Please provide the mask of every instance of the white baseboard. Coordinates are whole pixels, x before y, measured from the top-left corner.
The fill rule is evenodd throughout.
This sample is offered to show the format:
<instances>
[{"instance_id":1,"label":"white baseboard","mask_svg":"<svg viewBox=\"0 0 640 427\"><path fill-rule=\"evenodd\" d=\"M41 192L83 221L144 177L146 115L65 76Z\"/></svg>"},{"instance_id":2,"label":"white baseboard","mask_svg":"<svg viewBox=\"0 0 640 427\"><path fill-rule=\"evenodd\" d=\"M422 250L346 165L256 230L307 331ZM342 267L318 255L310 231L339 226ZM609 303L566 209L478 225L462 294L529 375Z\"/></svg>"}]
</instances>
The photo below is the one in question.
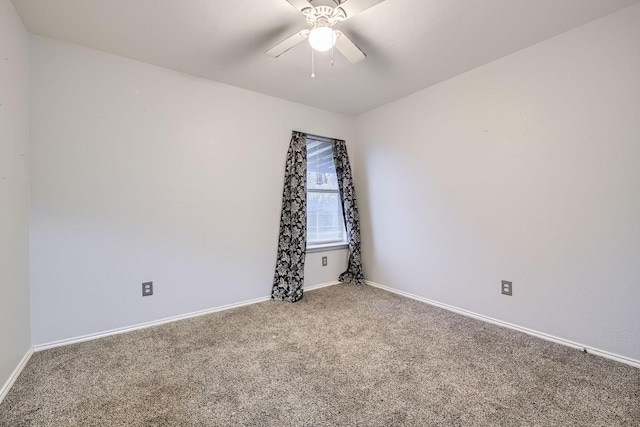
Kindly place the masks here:
<instances>
[{"instance_id":1,"label":"white baseboard","mask_svg":"<svg viewBox=\"0 0 640 427\"><path fill-rule=\"evenodd\" d=\"M28 350L14 370L10 376L4 384L0 390L0 404L6 396L20 374L28 362L34 351L33 347Z\"/></svg>"},{"instance_id":2,"label":"white baseboard","mask_svg":"<svg viewBox=\"0 0 640 427\"><path fill-rule=\"evenodd\" d=\"M335 281L330 281L332 282L328 282L320 284L307 286L304 289L304 291L310 291L325 287L341 284L343 282Z\"/></svg>"},{"instance_id":3,"label":"white baseboard","mask_svg":"<svg viewBox=\"0 0 640 427\"><path fill-rule=\"evenodd\" d=\"M598 349L589 347L585 345L534 330L506 322L453 306L432 300L370 281L364 281L367 285L400 295L451 311L460 314L521 332L549 341L553 342L595 355L609 359L638 368L640 368L640 361L622 356L613 353Z\"/></svg>"},{"instance_id":4,"label":"white baseboard","mask_svg":"<svg viewBox=\"0 0 640 427\"><path fill-rule=\"evenodd\" d=\"M261 297L236 303L216 307L161 319L129 326L81 336L59 340L47 343L35 345L33 350L37 352L48 349L87 341L147 328L181 320L226 310L270 300L270 297Z\"/></svg>"},{"instance_id":5,"label":"white baseboard","mask_svg":"<svg viewBox=\"0 0 640 427\"><path fill-rule=\"evenodd\" d=\"M35 345L33 349L35 352L58 347L88 341L110 336L147 328L181 320L227 310L270 300L270 296L266 296L240 302L184 314L161 319L120 328L59 340L41 344ZM310 291L324 287L339 284L338 281L329 282L305 287L305 291Z\"/></svg>"}]
</instances>

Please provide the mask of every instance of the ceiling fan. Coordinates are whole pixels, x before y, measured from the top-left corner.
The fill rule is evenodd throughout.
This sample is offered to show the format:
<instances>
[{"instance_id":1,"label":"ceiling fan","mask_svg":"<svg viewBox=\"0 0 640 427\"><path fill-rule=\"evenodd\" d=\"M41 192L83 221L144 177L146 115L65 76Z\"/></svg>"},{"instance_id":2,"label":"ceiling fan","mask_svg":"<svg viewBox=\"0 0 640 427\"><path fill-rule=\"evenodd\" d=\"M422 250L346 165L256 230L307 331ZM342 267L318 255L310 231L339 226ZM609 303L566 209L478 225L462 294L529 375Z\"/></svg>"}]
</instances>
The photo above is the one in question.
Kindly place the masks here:
<instances>
[{"instance_id":1,"label":"ceiling fan","mask_svg":"<svg viewBox=\"0 0 640 427\"><path fill-rule=\"evenodd\" d=\"M314 51L325 52L334 47L352 63L357 63L366 57L365 53L357 46L343 33L332 28L338 23L346 20L385 0L286 0L306 17L306 21L312 27L308 29L303 29L265 52L269 56L276 58L307 39ZM312 71L312 77L316 76Z\"/></svg>"}]
</instances>

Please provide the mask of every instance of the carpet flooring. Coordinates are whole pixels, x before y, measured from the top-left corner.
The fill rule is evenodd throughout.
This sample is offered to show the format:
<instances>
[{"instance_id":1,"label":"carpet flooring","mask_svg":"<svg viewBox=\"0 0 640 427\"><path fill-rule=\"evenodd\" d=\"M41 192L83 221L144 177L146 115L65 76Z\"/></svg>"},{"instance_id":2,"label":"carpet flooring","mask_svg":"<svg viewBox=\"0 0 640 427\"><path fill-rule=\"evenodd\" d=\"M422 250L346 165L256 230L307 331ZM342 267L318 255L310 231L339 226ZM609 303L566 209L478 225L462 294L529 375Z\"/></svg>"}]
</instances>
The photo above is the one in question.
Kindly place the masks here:
<instances>
[{"instance_id":1,"label":"carpet flooring","mask_svg":"<svg viewBox=\"0 0 640 427\"><path fill-rule=\"evenodd\" d=\"M307 292L299 303L266 302L123 334L35 353L0 406L0 426L403 426L640 426L640 369L638 369L450 312L368 286L338 285Z\"/></svg>"}]
</instances>

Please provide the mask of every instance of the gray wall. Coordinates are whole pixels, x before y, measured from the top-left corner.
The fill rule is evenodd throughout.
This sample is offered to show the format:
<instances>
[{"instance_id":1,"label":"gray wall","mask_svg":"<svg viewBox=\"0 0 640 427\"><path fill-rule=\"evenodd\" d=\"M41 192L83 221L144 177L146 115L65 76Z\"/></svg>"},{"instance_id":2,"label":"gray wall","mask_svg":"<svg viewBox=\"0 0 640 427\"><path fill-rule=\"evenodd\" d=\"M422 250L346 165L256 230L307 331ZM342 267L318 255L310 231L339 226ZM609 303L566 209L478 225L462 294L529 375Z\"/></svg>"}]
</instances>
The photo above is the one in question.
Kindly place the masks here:
<instances>
[{"instance_id":1,"label":"gray wall","mask_svg":"<svg viewBox=\"0 0 640 427\"><path fill-rule=\"evenodd\" d=\"M0 0L0 389L7 380L31 346L30 327L28 228L29 189L28 182L28 36L10 0Z\"/></svg>"},{"instance_id":2,"label":"gray wall","mask_svg":"<svg viewBox=\"0 0 640 427\"><path fill-rule=\"evenodd\" d=\"M365 268L369 280L403 291L640 361L640 116L640 5L631 7L362 115L357 119L358 163L357 180L363 218ZM513 280L513 297L500 296L500 279Z\"/></svg>"},{"instance_id":3,"label":"gray wall","mask_svg":"<svg viewBox=\"0 0 640 427\"><path fill-rule=\"evenodd\" d=\"M285 158L292 129L350 140L353 122L350 118L108 54L31 35L31 75L32 219L31 223L33 314L33 342L37 345L253 299L270 295L276 255ZM321 269L318 254L310 255L305 282L307 286L337 279L338 267L346 263L346 251L329 252L330 266ZM141 282L154 281L154 296L142 298Z\"/></svg>"}]
</instances>

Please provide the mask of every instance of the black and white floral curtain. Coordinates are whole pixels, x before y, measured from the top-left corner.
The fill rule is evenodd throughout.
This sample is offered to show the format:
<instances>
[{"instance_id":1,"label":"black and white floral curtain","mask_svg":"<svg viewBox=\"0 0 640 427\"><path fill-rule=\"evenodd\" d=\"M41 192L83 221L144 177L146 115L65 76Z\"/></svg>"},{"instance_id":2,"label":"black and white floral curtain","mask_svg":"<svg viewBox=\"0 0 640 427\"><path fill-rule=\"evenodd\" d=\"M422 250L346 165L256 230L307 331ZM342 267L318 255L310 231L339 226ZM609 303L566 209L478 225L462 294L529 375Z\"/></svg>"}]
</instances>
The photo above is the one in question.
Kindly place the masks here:
<instances>
[{"instance_id":1,"label":"black and white floral curtain","mask_svg":"<svg viewBox=\"0 0 640 427\"><path fill-rule=\"evenodd\" d=\"M303 294L304 267L306 251L306 169L307 160L306 134L293 131L286 161L279 239L276 266L272 291L272 300L295 302L302 298Z\"/></svg>"},{"instance_id":2,"label":"black and white floral curtain","mask_svg":"<svg viewBox=\"0 0 640 427\"><path fill-rule=\"evenodd\" d=\"M341 140L332 140L333 144L333 152L338 184L343 210L344 221L346 230L349 250L349 257L347 270L340 275L338 280L342 282L350 282L359 285L364 283L364 277L361 258L361 251L360 228L359 218L352 175L346 147L345 141Z\"/></svg>"}]
</instances>

